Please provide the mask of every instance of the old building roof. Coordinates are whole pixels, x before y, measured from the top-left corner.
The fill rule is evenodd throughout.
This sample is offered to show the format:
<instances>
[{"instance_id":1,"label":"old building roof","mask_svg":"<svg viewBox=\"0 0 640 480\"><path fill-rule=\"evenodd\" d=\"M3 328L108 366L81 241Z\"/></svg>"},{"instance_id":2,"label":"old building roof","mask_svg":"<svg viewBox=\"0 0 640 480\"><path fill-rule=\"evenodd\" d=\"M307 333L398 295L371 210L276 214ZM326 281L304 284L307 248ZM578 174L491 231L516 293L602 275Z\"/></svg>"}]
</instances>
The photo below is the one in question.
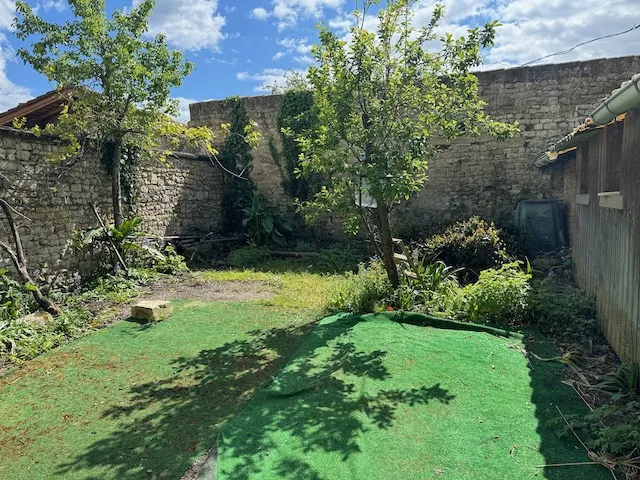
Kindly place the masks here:
<instances>
[{"instance_id":1,"label":"old building roof","mask_svg":"<svg viewBox=\"0 0 640 480\"><path fill-rule=\"evenodd\" d=\"M43 127L48 123L54 122L57 117L61 112L69 94L70 88L64 88L62 89L55 89L17 106L5 112L0 113L0 126L11 126L15 118L27 118L26 127L38 126Z\"/></svg>"}]
</instances>

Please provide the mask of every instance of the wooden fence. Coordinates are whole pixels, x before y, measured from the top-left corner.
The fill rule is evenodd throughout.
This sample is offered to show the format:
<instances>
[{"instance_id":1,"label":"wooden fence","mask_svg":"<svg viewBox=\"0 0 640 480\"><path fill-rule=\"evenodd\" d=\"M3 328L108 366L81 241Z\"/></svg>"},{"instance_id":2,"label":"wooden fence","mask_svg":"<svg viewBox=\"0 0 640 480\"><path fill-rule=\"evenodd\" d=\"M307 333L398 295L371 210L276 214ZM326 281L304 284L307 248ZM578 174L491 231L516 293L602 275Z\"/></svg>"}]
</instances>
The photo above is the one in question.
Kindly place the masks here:
<instances>
[{"instance_id":1,"label":"wooden fence","mask_svg":"<svg viewBox=\"0 0 640 480\"><path fill-rule=\"evenodd\" d=\"M623 121L600 130L586 142L578 146L576 154L576 194L571 207L572 213L570 223L576 283L589 294L596 296L598 317L606 337L621 359L634 359L640 363L640 126L640 108L627 113Z\"/></svg>"}]
</instances>

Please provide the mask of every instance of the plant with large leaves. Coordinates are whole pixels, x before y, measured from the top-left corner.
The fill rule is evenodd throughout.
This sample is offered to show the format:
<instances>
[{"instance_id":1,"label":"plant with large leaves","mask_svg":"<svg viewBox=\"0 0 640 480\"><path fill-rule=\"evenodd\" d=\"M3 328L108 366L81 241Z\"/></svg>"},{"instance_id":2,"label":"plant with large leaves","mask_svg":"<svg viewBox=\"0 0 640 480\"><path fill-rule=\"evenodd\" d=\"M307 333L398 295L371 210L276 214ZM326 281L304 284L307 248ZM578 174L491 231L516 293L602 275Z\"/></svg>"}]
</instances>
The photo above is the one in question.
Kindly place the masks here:
<instances>
[{"instance_id":1,"label":"plant with large leaves","mask_svg":"<svg viewBox=\"0 0 640 480\"><path fill-rule=\"evenodd\" d=\"M242 222L253 242L257 245L261 245L274 244L279 246L283 246L287 244L286 235L292 231L292 227L290 223L271 206L267 202L261 194L255 193L250 207L243 209L244 217Z\"/></svg>"}]
</instances>

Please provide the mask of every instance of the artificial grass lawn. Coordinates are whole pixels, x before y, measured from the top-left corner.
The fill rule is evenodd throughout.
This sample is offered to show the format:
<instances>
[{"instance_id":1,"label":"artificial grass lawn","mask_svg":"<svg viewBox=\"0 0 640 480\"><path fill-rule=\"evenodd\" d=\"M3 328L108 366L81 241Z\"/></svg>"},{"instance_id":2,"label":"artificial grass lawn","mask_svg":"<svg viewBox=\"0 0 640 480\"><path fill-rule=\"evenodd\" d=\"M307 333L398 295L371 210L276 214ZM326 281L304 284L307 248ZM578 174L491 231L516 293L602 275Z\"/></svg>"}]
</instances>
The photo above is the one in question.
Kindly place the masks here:
<instances>
[{"instance_id":1,"label":"artificial grass lawn","mask_svg":"<svg viewBox=\"0 0 640 480\"><path fill-rule=\"evenodd\" d=\"M5 480L72 479L178 479L196 459L216 442L218 425L230 418L245 401L283 366L307 332L317 312L307 310L299 313L261 305L189 302L181 301L170 319L150 326L124 321L29 362L26 366L0 379L0 478Z\"/></svg>"},{"instance_id":2,"label":"artificial grass lawn","mask_svg":"<svg viewBox=\"0 0 640 480\"><path fill-rule=\"evenodd\" d=\"M571 388L561 383L563 366L548 362L535 362L530 366L521 349L525 346L541 355L552 355L551 346L533 331L519 337L505 337L480 331L459 330L460 324L450 324L451 329L395 323L396 315L337 316L323 320L303 342L289 363L268 387L259 391L241 412L221 429L218 447L218 479L423 479L436 478L469 479L609 479L608 472L594 465L539 469L542 464L589 461L574 439L558 439L548 420L558 417L557 405L567 414L582 410ZM401 320L418 323L422 317L408 314Z\"/></svg>"}]
</instances>

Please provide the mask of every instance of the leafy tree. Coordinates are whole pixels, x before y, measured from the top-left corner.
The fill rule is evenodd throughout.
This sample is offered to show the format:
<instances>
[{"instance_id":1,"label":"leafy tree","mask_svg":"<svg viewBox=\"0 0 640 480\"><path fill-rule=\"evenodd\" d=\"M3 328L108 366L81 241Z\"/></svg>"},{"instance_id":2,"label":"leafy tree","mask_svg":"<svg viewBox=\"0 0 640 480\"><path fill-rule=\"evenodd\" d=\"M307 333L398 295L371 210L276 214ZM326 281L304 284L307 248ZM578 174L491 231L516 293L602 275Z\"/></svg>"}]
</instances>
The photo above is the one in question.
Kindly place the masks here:
<instances>
[{"instance_id":1,"label":"leafy tree","mask_svg":"<svg viewBox=\"0 0 640 480\"><path fill-rule=\"evenodd\" d=\"M367 228L382 258L390 281L396 286L399 281L394 259L389 213L395 205L421 189L427 179L428 161L439 153L436 139L453 139L462 135L477 135L484 133L500 138L512 136L518 127L494 121L485 114L483 101L479 98L477 78L469 70L481 63L481 49L493 44L498 22L492 21L480 28L471 29L465 37L455 38L448 33L438 40L436 30L444 12L442 5L436 6L430 23L421 29L413 27L413 8L418 0L387 0L386 8L379 9L377 31L365 29L367 15L378 0L364 0L361 10L354 12L355 22L347 41L338 37L325 26L320 27L319 42L312 51L317 64L309 69L308 74L318 118L317 125L298 139L302 148L301 175L320 174L327 180L312 200L300 204L305 217L312 220L327 212L340 211L347 230L356 233L362 221ZM377 208L361 207L354 200L362 195L374 198ZM441 45L438 51L432 49L434 43Z\"/></svg>"},{"instance_id":2,"label":"leafy tree","mask_svg":"<svg viewBox=\"0 0 640 480\"><path fill-rule=\"evenodd\" d=\"M122 222L121 170L124 161L123 150L127 145L136 145L143 154L166 157L168 147L178 145L185 140L201 146L213 153L211 130L203 127L191 129L170 120L169 116L177 114L177 103L169 98L171 89L180 85L183 78L191 72L192 64L185 61L181 52L169 49L163 34L151 39L144 38L148 28L148 19L156 0L144 0L139 6L126 11L116 10L108 17L104 0L68 0L75 19L62 25L46 22L23 1L16 2L17 16L14 23L17 37L23 40L36 37L30 47L19 49L18 54L22 60L47 77L49 81L57 85L67 104L55 125L47 125L45 132L62 138L64 147L60 150L59 159L65 159L79 155L88 147L105 152L112 177L113 216L116 229ZM40 134L38 127L32 130Z\"/></svg>"}]
</instances>

